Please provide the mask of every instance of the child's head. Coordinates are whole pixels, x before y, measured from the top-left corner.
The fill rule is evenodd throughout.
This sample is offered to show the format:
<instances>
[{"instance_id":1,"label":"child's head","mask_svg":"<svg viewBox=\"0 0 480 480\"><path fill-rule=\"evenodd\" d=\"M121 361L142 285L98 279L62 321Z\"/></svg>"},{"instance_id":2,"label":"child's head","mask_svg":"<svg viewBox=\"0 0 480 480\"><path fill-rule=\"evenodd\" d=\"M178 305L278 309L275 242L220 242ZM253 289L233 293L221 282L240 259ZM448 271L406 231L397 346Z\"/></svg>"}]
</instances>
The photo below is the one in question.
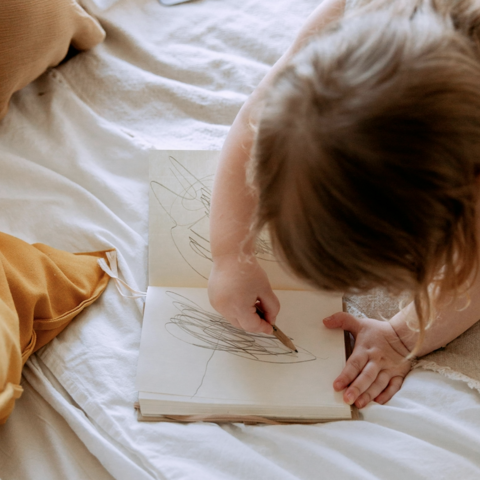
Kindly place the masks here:
<instances>
[{"instance_id":1,"label":"child's head","mask_svg":"<svg viewBox=\"0 0 480 480\"><path fill-rule=\"evenodd\" d=\"M480 57L476 39L460 30L474 34L475 21L480 23L480 8L472 9L464 2L412 0L408 2L377 2L377 10L359 11L310 43L278 77L267 99L259 124L253 153L252 172L259 199L255 232L267 224L275 245L295 273L321 288L344 291L364 291L380 285L394 291L407 290L413 293L421 319L429 315L428 285L440 276L439 294L456 293L477 267L475 220L475 204L478 187L474 179L480 174ZM389 5L400 3L403 10L395 12ZM457 13L448 11L447 4L457 4Z\"/></svg>"}]
</instances>

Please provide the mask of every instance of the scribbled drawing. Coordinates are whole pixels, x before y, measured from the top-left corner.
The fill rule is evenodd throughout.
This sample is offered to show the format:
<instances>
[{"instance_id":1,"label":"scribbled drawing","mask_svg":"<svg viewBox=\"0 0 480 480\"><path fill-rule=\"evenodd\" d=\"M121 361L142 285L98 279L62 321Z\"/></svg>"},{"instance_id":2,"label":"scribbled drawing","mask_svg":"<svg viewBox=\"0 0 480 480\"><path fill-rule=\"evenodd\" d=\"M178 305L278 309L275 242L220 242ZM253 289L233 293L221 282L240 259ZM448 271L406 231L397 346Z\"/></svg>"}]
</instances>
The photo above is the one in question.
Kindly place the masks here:
<instances>
[{"instance_id":1,"label":"scribbled drawing","mask_svg":"<svg viewBox=\"0 0 480 480\"><path fill-rule=\"evenodd\" d=\"M270 363L291 364L308 362L317 360L316 356L300 346L296 344L298 353L293 352L282 344L276 337L270 335L250 333L236 328L220 315L204 309L184 296L174 292L168 291L166 293L179 313L172 317L165 327L168 332L179 340L197 347L212 350L212 357L215 352L225 352L254 361Z\"/></svg>"},{"instance_id":2,"label":"scribbled drawing","mask_svg":"<svg viewBox=\"0 0 480 480\"><path fill-rule=\"evenodd\" d=\"M210 206L214 174L210 174L199 178L194 175L180 162L172 156L169 156L171 174L176 184L167 186L159 181L153 179L150 183L150 187L154 196L158 203L171 220L171 238L177 250L188 265L203 278L208 279L212 261L209 230ZM275 261L271 245L262 235L257 242L255 255L259 258L266 261Z\"/></svg>"}]
</instances>

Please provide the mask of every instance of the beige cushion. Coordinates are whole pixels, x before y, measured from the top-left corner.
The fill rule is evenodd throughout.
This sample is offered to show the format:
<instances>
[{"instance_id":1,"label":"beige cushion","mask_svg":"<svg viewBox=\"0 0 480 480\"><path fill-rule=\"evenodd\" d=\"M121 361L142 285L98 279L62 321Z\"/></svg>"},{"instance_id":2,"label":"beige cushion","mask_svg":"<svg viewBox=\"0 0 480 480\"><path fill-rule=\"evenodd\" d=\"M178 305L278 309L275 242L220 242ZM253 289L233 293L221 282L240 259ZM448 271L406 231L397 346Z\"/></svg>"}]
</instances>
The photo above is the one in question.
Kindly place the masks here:
<instances>
[{"instance_id":1,"label":"beige cushion","mask_svg":"<svg viewBox=\"0 0 480 480\"><path fill-rule=\"evenodd\" d=\"M7 113L9 101L13 93L21 89L42 74L49 67L56 66L66 55L70 45L79 50L85 50L93 47L104 39L105 33L98 21L91 16L74 0L1 0L0 5L0 120Z\"/></svg>"}]
</instances>

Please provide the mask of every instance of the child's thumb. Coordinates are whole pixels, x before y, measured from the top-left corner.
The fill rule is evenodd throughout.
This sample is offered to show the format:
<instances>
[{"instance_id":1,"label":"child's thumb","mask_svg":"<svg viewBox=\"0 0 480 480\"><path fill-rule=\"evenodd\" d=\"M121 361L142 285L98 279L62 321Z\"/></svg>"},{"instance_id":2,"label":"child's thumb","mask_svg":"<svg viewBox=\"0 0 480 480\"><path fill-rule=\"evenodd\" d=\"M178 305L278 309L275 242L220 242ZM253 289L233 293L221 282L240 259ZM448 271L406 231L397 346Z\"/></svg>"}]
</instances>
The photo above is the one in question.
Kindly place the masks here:
<instances>
[{"instance_id":1,"label":"child's thumb","mask_svg":"<svg viewBox=\"0 0 480 480\"><path fill-rule=\"evenodd\" d=\"M344 312L340 312L324 319L323 322L326 327L331 329L340 328L344 330L348 331L355 335L357 334L360 329L360 320L350 314Z\"/></svg>"}]
</instances>

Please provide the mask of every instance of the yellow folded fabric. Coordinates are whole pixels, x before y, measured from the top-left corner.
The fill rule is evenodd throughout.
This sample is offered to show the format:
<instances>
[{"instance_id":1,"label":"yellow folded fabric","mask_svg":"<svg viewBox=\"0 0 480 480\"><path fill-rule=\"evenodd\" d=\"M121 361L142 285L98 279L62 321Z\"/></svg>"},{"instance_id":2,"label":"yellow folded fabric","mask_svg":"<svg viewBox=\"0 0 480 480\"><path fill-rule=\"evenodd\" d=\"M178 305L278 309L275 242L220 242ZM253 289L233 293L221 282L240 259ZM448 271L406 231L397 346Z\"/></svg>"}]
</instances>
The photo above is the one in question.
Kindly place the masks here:
<instances>
[{"instance_id":1,"label":"yellow folded fabric","mask_svg":"<svg viewBox=\"0 0 480 480\"><path fill-rule=\"evenodd\" d=\"M31 245L7 234L0 233L0 424L4 423L13 409L15 400L21 395L22 389L20 385L22 367L30 355L42 347L61 332L75 316L99 297L107 286L110 277L100 268L97 262L98 258L105 258L106 251L74 254L56 249L42 244Z\"/></svg>"},{"instance_id":2,"label":"yellow folded fabric","mask_svg":"<svg viewBox=\"0 0 480 480\"><path fill-rule=\"evenodd\" d=\"M70 45L79 50L87 50L104 40L105 33L98 21L91 16L74 0L1 0L0 13L0 120L7 113L9 101L13 93L19 90L42 74L49 67L55 66L63 60L67 53Z\"/></svg>"}]
</instances>

